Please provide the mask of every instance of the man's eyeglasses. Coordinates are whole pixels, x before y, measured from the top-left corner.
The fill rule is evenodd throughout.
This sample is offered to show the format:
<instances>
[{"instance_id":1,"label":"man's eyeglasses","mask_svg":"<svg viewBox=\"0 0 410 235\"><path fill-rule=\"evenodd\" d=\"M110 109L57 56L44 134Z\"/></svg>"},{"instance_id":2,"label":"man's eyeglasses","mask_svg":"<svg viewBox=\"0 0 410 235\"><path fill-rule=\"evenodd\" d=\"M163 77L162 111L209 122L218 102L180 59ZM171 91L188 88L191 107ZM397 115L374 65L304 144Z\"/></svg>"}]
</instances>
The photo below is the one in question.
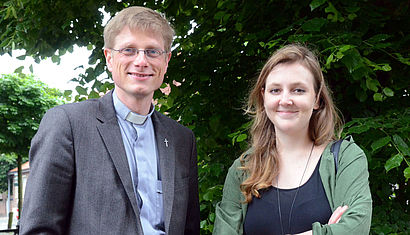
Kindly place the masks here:
<instances>
[{"instance_id":1,"label":"man's eyeglasses","mask_svg":"<svg viewBox=\"0 0 410 235\"><path fill-rule=\"evenodd\" d=\"M167 52L156 49L145 49L127 48L124 48L120 49L110 49L116 51L126 56L133 56L138 55L141 50L148 58L156 58Z\"/></svg>"}]
</instances>

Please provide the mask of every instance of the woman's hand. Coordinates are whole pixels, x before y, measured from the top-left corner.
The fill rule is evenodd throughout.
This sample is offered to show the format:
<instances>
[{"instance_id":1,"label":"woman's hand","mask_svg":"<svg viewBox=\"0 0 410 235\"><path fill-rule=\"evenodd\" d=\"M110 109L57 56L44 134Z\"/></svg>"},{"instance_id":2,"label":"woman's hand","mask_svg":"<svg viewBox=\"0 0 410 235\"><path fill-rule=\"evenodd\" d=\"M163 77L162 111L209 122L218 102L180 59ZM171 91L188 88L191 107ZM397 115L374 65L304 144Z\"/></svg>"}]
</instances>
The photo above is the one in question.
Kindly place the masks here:
<instances>
[{"instance_id":1,"label":"woman's hand","mask_svg":"<svg viewBox=\"0 0 410 235\"><path fill-rule=\"evenodd\" d=\"M339 222L343 214L348 208L348 206L346 205L342 207L339 206L333 213L330 218L328 222L328 224L334 224ZM312 235L312 230L310 230L305 232L297 234L295 235Z\"/></svg>"},{"instance_id":2,"label":"woman's hand","mask_svg":"<svg viewBox=\"0 0 410 235\"><path fill-rule=\"evenodd\" d=\"M312 230L308 230L310 231L302 232L304 233L294 234L295 235L312 235Z\"/></svg>"},{"instance_id":3,"label":"woman's hand","mask_svg":"<svg viewBox=\"0 0 410 235\"><path fill-rule=\"evenodd\" d=\"M348 208L348 206L346 205L342 207L339 206L333 213L330 218L328 222L328 224L333 224L338 223L341 218L341 217L343 214Z\"/></svg>"}]
</instances>

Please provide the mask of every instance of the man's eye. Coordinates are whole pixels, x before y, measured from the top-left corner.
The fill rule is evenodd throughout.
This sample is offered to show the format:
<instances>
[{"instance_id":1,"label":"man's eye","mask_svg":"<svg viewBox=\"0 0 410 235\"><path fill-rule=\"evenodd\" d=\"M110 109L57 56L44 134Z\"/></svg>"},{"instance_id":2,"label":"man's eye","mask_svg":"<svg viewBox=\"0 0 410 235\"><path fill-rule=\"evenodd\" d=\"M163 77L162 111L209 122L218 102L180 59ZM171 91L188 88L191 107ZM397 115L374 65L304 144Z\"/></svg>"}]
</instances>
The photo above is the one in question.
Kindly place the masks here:
<instances>
[{"instance_id":1,"label":"man's eye","mask_svg":"<svg viewBox=\"0 0 410 235\"><path fill-rule=\"evenodd\" d=\"M124 48L123 50L122 48L122 53L127 55L131 55L135 53L135 49L133 48Z\"/></svg>"},{"instance_id":2,"label":"man's eye","mask_svg":"<svg viewBox=\"0 0 410 235\"><path fill-rule=\"evenodd\" d=\"M148 56L156 56L160 55L160 51L159 51L155 49L146 49L145 52Z\"/></svg>"}]
</instances>

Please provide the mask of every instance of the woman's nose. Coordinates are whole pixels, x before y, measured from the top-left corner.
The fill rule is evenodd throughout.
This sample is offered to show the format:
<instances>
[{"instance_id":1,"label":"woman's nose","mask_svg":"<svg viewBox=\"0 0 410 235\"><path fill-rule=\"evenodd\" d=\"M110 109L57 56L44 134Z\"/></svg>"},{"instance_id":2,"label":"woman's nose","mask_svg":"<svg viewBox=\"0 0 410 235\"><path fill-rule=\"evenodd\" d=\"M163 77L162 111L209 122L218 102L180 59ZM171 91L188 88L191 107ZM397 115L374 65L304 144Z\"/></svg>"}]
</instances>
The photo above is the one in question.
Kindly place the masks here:
<instances>
[{"instance_id":1,"label":"woman's nose","mask_svg":"<svg viewBox=\"0 0 410 235\"><path fill-rule=\"evenodd\" d=\"M279 104L282 105L293 105L293 101L290 95L288 94L290 93L284 92L280 98Z\"/></svg>"}]
</instances>

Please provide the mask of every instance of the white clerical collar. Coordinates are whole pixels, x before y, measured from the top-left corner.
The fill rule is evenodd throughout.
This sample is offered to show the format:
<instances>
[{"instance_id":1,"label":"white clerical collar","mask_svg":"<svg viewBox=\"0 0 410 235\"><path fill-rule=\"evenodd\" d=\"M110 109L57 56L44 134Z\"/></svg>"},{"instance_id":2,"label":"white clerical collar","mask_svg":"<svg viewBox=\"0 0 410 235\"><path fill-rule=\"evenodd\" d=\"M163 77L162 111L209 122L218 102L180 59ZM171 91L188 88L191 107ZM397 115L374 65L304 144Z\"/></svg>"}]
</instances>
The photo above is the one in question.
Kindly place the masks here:
<instances>
[{"instance_id":1,"label":"white clerical collar","mask_svg":"<svg viewBox=\"0 0 410 235\"><path fill-rule=\"evenodd\" d=\"M151 109L149 114L147 115L140 115L135 113L131 111L128 113L125 119L126 120L132 123L139 125L143 125L147 119L151 116L154 110L154 106L152 105L151 104Z\"/></svg>"},{"instance_id":2,"label":"white clerical collar","mask_svg":"<svg viewBox=\"0 0 410 235\"><path fill-rule=\"evenodd\" d=\"M114 107L116 112L119 117L132 123L139 125L143 125L147 119L151 116L155 109L153 104L151 104L150 111L148 115L140 115L133 112L124 104L120 101L117 95L115 89L112 95Z\"/></svg>"}]
</instances>

